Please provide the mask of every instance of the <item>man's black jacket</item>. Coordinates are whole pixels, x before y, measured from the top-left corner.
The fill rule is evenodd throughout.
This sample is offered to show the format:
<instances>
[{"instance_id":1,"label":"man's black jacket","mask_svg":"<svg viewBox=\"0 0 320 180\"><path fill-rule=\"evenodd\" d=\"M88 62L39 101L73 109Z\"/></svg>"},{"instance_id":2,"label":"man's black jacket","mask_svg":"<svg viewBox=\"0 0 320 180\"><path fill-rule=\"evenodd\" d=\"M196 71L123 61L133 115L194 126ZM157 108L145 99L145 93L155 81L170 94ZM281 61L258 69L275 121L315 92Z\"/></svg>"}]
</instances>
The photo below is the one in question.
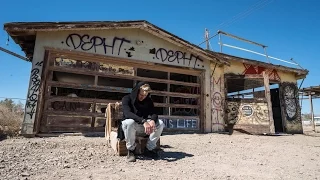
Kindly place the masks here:
<instances>
[{"instance_id":1,"label":"man's black jacket","mask_svg":"<svg viewBox=\"0 0 320 180\"><path fill-rule=\"evenodd\" d=\"M141 124L143 120L145 120L149 119L154 120L157 125L158 120L158 116L155 112L154 107L154 105L149 93L148 95L144 100L139 102L137 98L139 91L140 87L146 83L144 82L140 82L132 89L131 93L123 97L122 99L123 119L133 119L136 123ZM118 132L118 138L121 140L125 139L124 138L124 134L122 129L122 125L123 124L119 123Z\"/></svg>"}]
</instances>

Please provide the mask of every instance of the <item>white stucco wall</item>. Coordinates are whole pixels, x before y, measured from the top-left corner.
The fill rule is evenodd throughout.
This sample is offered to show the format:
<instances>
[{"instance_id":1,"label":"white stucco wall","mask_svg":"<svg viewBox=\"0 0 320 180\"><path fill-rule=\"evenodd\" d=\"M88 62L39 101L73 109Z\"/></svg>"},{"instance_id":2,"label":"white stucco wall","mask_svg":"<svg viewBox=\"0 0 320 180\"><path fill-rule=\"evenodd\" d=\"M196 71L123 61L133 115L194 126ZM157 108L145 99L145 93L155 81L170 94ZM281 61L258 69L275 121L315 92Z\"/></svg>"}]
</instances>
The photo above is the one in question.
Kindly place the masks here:
<instances>
[{"instance_id":1,"label":"white stucco wall","mask_svg":"<svg viewBox=\"0 0 320 180\"><path fill-rule=\"evenodd\" d=\"M43 47L48 47L72 50L109 56L118 57L140 61L150 62L170 65L182 67L186 67L206 70L205 75L204 88L205 86L205 94L210 94L210 65L209 60L189 52L183 48L155 36L145 31L137 29L123 29L121 30L101 30L79 31L74 31L70 30L66 31L44 32L38 32L37 34L32 65L32 71L30 81L26 107L26 112L23 123L22 130L22 134L34 134L34 123L38 100L42 69L45 49ZM204 106L206 111L205 113L205 117L210 119L211 115L210 96L205 96Z\"/></svg>"}]
</instances>

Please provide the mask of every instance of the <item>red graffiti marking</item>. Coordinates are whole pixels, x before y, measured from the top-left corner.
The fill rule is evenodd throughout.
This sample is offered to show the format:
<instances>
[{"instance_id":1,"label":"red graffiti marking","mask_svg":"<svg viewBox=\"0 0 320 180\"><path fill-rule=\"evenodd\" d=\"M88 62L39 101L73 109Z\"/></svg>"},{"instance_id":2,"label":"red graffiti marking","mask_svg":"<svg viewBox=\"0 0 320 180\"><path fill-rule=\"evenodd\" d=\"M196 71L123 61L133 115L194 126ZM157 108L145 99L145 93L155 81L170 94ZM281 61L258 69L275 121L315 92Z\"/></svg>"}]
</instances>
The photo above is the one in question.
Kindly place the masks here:
<instances>
[{"instance_id":1,"label":"red graffiti marking","mask_svg":"<svg viewBox=\"0 0 320 180\"><path fill-rule=\"evenodd\" d=\"M252 74L262 74L263 71L267 71L265 72L270 76L268 77L272 80L275 80L280 81L281 79L276 70L274 69L268 69L263 67L247 64L243 63L243 64L245 68L244 72L242 73L243 75Z\"/></svg>"},{"instance_id":2,"label":"red graffiti marking","mask_svg":"<svg viewBox=\"0 0 320 180\"><path fill-rule=\"evenodd\" d=\"M222 98L221 93L217 92L216 91L213 95L212 99L214 107L219 108L221 108L222 104Z\"/></svg>"},{"instance_id":3,"label":"red graffiti marking","mask_svg":"<svg viewBox=\"0 0 320 180\"><path fill-rule=\"evenodd\" d=\"M216 84L219 88L221 93L221 78L220 76L217 80L217 82L214 77L212 77L214 84L212 85L216 86Z\"/></svg>"}]
</instances>

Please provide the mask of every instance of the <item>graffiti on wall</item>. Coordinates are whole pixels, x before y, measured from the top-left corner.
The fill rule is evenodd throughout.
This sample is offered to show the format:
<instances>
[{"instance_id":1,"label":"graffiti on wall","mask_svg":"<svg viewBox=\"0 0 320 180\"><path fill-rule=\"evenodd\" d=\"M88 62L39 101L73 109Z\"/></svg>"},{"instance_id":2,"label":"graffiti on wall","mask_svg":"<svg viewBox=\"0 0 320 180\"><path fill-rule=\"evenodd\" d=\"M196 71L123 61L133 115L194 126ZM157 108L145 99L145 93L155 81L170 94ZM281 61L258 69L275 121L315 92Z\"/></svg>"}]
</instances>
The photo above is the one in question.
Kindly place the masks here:
<instances>
[{"instance_id":1,"label":"graffiti on wall","mask_svg":"<svg viewBox=\"0 0 320 180\"><path fill-rule=\"evenodd\" d=\"M131 52L135 51L133 46L132 48L126 49L122 49L123 45L127 43L131 43L131 41L125 38L114 37L110 39L111 43L107 43L108 38L97 36L91 36L87 34L85 34L81 35L76 33L71 33L73 34L69 34L65 40L65 43L64 41L60 42L63 44L66 43L67 46L72 48L75 50L80 49L83 51L88 51L92 50L96 53L98 48L103 50L104 54L115 54L120 55L123 50L126 53L128 57L132 57L132 56Z\"/></svg>"},{"instance_id":2,"label":"graffiti on wall","mask_svg":"<svg viewBox=\"0 0 320 180\"><path fill-rule=\"evenodd\" d=\"M172 108L172 115L187 116L197 116L199 115L199 111L198 109L184 108ZM193 105L197 105L199 100L200 99L194 98L188 98L176 97L172 97L174 105L175 104L180 104ZM179 87L173 90L175 92L193 94L200 94L200 88L198 87L193 87L181 86L183 87Z\"/></svg>"},{"instance_id":3,"label":"graffiti on wall","mask_svg":"<svg viewBox=\"0 0 320 180\"><path fill-rule=\"evenodd\" d=\"M99 68L99 72L109 73L125 75L129 75L133 76L134 74L134 67L127 66L117 65L106 63L100 63Z\"/></svg>"},{"instance_id":4,"label":"graffiti on wall","mask_svg":"<svg viewBox=\"0 0 320 180\"><path fill-rule=\"evenodd\" d=\"M157 48L159 49L154 48L149 50L149 53L155 55L154 59L160 60L162 62L168 62L174 64L179 64L184 65L195 68L202 68L204 67L203 62L203 60L198 56L184 52L180 51L168 50L164 48Z\"/></svg>"},{"instance_id":5,"label":"graffiti on wall","mask_svg":"<svg viewBox=\"0 0 320 180\"><path fill-rule=\"evenodd\" d=\"M240 102L233 102L229 101L228 100L227 107L226 111L228 119L228 124L236 124L239 118L239 112Z\"/></svg>"},{"instance_id":6,"label":"graffiti on wall","mask_svg":"<svg viewBox=\"0 0 320 180\"><path fill-rule=\"evenodd\" d=\"M112 64L108 63L96 62L85 61L69 59L65 59L61 57L55 59L55 66L59 66L64 67L79 69L84 69L93 71L97 71L107 73L117 74L128 75L134 75L134 68L129 66L125 66Z\"/></svg>"},{"instance_id":7,"label":"graffiti on wall","mask_svg":"<svg viewBox=\"0 0 320 180\"><path fill-rule=\"evenodd\" d=\"M27 116L28 114L31 120L36 111L36 107L38 100L38 94L40 86L41 79L40 74L40 70L42 66L43 62L42 60L41 62L37 62L31 72L31 85L29 91L28 98L27 96L26 108L28 108L26 112Z\"/></svg>"},{"instance_id":8,"label":"graffiti on wall","mask_svg":"<svg viewBox=\"0 0 320 180\"><path fill-rule=\"evenodd\" d=\"M281 81L281 79L276 69L269 69L264 67L248 64L243 63L243 64L245 68L245 69L242 74L244 75L248 75L253 74L262 75L263 71L264 71L268 74L269 78L269 79L279 81Z\"/></svg>"},{"instance_id":9,"label":"graffiti on wall","mask_svg":"<svg viewBox=\"0 0 320 180\"><path fill-rule=\"evenodd\" d=\"M297 86L293 83L283 83L281 84L282 88L282 95L284 103L285 111L286 116L287 120L291 121L296 120L299 113L298 110L299 106L298 101L298 91Z\"/></svg>"},{"instance_id":10,"label":"graffiti on wall","mask_svg":"<svg viewBox=\"0 0 320 180\"><path fill-rule=\"evenodd\" d=\"M60 58L55 58L55 66L65 67L78 69L95 70L97 69L97 63L88 61L84 61L78 60L70 59L59 57Z\"/></svg>"},{"instance_id":11,"label":"graffiti on wall","mask_svg":"<svg viewBox=\"0 0 320 180\"><path fill-rule=\"evenodd\" d=\"M269 121L269 117L267 103L256 103L254 106L254 116L255 120L254 118L255 123L262 124Z\"/></svg>"},{"instance_id":12,"label":"graffiti on wall","mask_svg":"<svg viewBox=\"0 0 320 180\"><path fill-rule=\"evenodd\" d=\"M229 100L227 106L228 106L226 111L228 119L229 124L263 124L268 125L269 118L268 114L268 110L267 103L265 102L242 102L238 100L236 101Z\"/></svg>"},{"instance_id":13,"label":"graffiti on wall","mask_svg":"<svg viewBox=\"0 0 320 180\"><path fill-rule=\"evenodd\" d=\"M60 111L91 111L92 104L88 103L73 102L61 101L55 101L51 103L51 106L53 110Z\"/></svg>"},{"instance_id":14,"label":"graffiti on wall","mask_svg":"<svg viewBox=\"0 0 320 180\"><path fill-rule=\"evenodd\" d=\"M224 101L222 89L222 80L221 76L217 78L218 77L214 77L214 74L212 74L211 81L211 87L210 85L211 91L211 112L212 124L215 125L223 125L224 123L223 114L224 105Z\"/></svg>"},{"instance_id":15,"label":"graffiti on wall","mask_svg":"<svg viewBox=\"0 0 320 180\"><path fill-rule=\"evenodd\" d=\"M252 106L248 105L244 105L241 109L242 113L244 116L248 117L252 116L254 111L253 110Z\"/></svg>"}]
</instances>

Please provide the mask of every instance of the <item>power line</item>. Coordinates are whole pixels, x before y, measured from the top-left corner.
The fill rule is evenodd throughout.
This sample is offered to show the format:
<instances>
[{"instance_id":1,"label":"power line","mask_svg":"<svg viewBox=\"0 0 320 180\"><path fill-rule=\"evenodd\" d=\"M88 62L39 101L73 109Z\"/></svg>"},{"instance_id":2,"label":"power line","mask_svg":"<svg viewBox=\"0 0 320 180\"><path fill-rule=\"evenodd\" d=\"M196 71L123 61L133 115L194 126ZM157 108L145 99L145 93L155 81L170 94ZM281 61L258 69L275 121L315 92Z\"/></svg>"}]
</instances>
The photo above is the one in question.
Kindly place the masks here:
<instances>
[{"instance_id":1,"label":"power line","mask_svg":"<svg viewBox=\"0 0 320 180\"><path fill-rule=\"evenodd\" d=\"M216 33L216 34L206 40L202 42L197 46L199 46L204 43L208 41L214 37L218 35L218 33Z\"/></svg>"},{"instance_id":2,"label":"power line","mask_svg":"<svg viewBox=\"0 0 320 180\"><path fill-rule=\"evenodd\" d=\"M262 5L266 2L270 0L260 0L260 1L252 5L244 11L241 12L229 19L228 20L221 23L216 27L217 29L222 27L229 23L234 21L238 19L239 17L243 17L242 16L254 11L256 8Z\"/></svg>"},{"instance_id":3,"label":"power line","mask_svg":"<svg viewBox=\"0 0 320 180\"><path fill-rule=\"evenodd\" d=\"M258 10L264 7L272 2L274 0L265 0L263 3L244 13L239 16L233 20L228 23L225 24L219 27L219 28L226 27L227 27L239 20L240 20L253 13L253 12Z\"/></svg>"},{"instance_id":4,"label":"power line","mask_svg":"<svg viewBox=\"0 0 320 180\"><path fill-rule=\"evenodd\" d=\"M258 10L264 7L272 2L274 0L260 0L260 1L252 5L244 11L234 16L230 19L219 24L216 28L216 29L229 26L234 23L237 21L235 20L239 20L251 14L256 10ZM218 35L218 33L213 36L200 43L198 46L199 46L204 43L216 36Z\"/></svg>"}]
</instances>

